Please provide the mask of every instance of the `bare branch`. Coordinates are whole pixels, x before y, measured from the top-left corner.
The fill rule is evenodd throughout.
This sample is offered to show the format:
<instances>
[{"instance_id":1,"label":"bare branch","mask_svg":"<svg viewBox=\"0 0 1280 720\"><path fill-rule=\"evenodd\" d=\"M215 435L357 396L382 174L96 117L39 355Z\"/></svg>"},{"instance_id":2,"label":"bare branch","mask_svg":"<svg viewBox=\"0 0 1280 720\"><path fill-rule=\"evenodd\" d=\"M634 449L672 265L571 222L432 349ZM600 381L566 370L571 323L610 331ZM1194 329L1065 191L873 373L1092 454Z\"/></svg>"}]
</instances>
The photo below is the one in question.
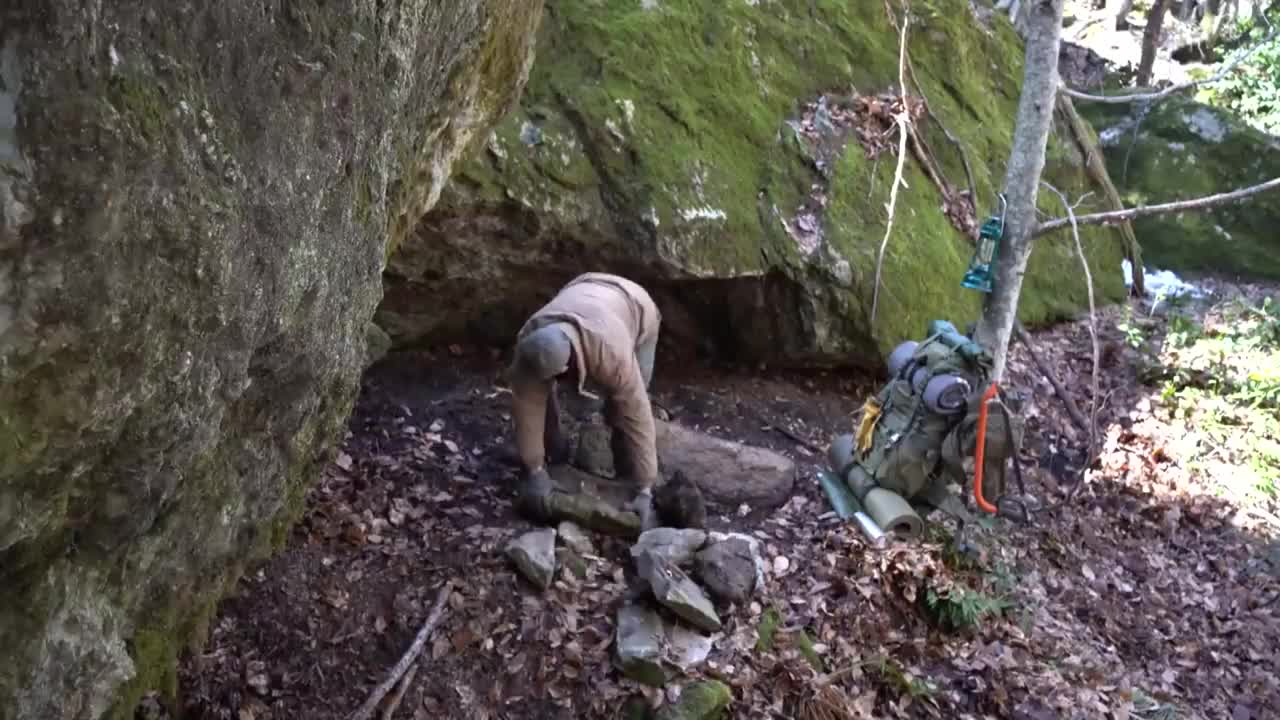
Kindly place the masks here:
<instances>
[{"instance_id":1,"label":"bare branch","mask_svg":"<svg viewBox=\"0 0 1280 720\"><path fill-rule=\"evenodd\" d=\"M1207 78L1172 85L1160 91L1144 93L1132 93L1121 95L1096 95L1084 93L1070 88L1064 82L1059 89L1071 97L1084 101L1114 104L1157 101L1188 89L1220 81L1251 55L1277 37L1278 31L1273 30L1272 32L1222 67L1213 75Z\"/></svg>"},{"instance_id":2,"label":"bare branch","mask_svg":"<svg viewBox=\"0 0 1280 720\"><path fill-rule=\"evenodd\" d=\"M1075 225L1080 226L1106 224L1115 224L1140 217L1192 210L1201 210L1235 202L1256 194L1280 188L1280 176L1260 184L1232 191L1184 201L1137 207L1124 210L1099 213L1075 217ZM1033 233L1033 238L1072 225L1071 218L1059 218L1038 225Z\"/></svg>"},{"instance_id":3,"label":"bare branch","mask_svg":"<svg viewBox=\"0 0 1280 720\"><path fill-rule=\"evenodd\" d=\"M885 233L878 253L874 281L870 321L873 328L876 318L884 256L892 228L899 186L906 186L903 176L908 137L910 133L910 109L906 81L907 35L909 21L909 13L905 0L901 24L900 35L899 74L902 109L895 117L899 132L899 146L898 161L887 207L888 216ZM886 1L886 10L890 9Z\"/></svg>"},{"instance_id":4,"label":"bare branch","mask_svg":"<svg viewBox=\"0 0 1280 720\"><path fill-rule=\"evenodd\" d=\"M1089 307L1089 331L1092 347L1091 406L1088 431L1089 455L1093 454L1097 446L1099 382L1101 353L1097 332L1097 322L1095 296L1092 276L1080 237L1075 207L1070 204L1064 194L1051 184L1041 181L1043 185L1057 195L1065 209L1071 226L1077 252L1082 265L1085 277Z\"/></svg>"},{"instance_id":5,"label":"bare branch","mask_svg":"<svg viewBox=\"0 0 1280 720\"><path fill-rule=\"evenodd\" d=\"M969 198L974 207L974 221L977 225L977 208L978 198L976 192L976 184L968 156L962 143L941 121L932 110L922 85L917 77L910 57L907 56L907 69L928 115L944 134L949 143L953 145L958 152L964 168L968 185Z\"/></svg>"},{"instance_id":6,"label":"bare branch","mask_svg":"<svg viewBox=\"0 0 1280 720\"><path fill-rule=\"evenodd\" d=\"M384 681L378 685L362 705L350 716L350 720L369 720L380 703L413 665L416 669L417 660L423 649L428 638L439 623L444 612L446 603L452 591L453 581L449 580L443 586L426 620L421 627L407 651L393 667Z\"/></svg>"},{"instance_id":7,"label":"bare branch","mask_svg":"<svg viewBox=\"0 0 1280 720\"><path fill-rule=\"evenodd\" d=\"M1014 329L1014 335L1018 341L1022 343L1034 365L1049 382L1058 396L1063 402L1069 416L1073 423L1083 432L1088 432L1089 424L1072 397L1053 371L1041 357L1037 348L1029 333L1021 323L1015 320Z\"/></svg>"}]
</instances>

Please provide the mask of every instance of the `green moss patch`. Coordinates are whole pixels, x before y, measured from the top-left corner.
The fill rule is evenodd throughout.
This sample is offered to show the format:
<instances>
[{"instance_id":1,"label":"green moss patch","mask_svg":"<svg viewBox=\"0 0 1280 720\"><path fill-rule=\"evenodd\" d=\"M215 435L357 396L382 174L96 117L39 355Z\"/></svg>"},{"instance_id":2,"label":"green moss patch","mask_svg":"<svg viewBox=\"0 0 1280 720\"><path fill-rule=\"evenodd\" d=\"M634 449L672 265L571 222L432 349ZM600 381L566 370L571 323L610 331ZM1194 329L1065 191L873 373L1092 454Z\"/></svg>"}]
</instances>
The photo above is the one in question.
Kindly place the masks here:
<instances>
[{"instance_id":1,"label":"green moss patch","mask_svg":"<svg viewBox=\"0 0 1280 720\"><path fill-rule=\"evenodd\" d=\"M1107 168L1127 206L1148 205L1189 199L1250 186L1280 176L1280 143L1223 110L1174 96L1154 105L1138 120L1142 110L1123 105L1082 103L1079 110L1100 129ZM1146 261L1151 267L1182 272L1230 273L1253 279L1280 279L1280 238L1275 229L1280 223L1280 195L1270 193L1208 210L1146 217L1133 222Z\"/></svg>"}]
</instances>

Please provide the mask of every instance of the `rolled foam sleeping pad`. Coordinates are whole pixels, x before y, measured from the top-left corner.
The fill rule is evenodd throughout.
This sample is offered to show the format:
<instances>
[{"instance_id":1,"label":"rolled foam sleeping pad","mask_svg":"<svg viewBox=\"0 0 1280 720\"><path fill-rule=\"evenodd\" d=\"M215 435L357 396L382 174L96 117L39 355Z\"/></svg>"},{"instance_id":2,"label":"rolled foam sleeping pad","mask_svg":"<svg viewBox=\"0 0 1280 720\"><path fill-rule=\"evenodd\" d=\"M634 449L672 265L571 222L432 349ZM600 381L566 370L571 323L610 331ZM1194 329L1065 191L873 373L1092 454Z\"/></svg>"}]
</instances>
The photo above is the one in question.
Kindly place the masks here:
<instances>
[{"instance_id":1,"label":"rolled foam sleeping pad","mask_svg":"<svg viewBox=\"0 0 1280 720\"><path fill-rule=\"evenodd\" d=\"M962 378L955 375L945 374L932 377L924 388L923 399L927 407L932 411L947 414L960 412L965 409L970 388L967 382Z\"/></svg>"},{"instance_id":2,"label":"rolled foam sleeping pad","mask_svg":"<svg viewBox=\"0 0 1280 720\"><path fill-rule=\"evenodd\" d=\"M867 513L883 531L903 539L915 539L923 533L923 521L906 500L896 493L878 487L870 490L863 499L862 504Z\"/></svg>"},{"instance_id":3,"label":"rolled foam sleeping pad","mask_svg":"<svg viewBox=\"0 0 1280 720\"><path fill-rule=\"evenodd\" d=\"M887 359L887 366L889 377L894 378L910 359L918 347L918 342L914 341L905 341L897 346L889 355Z\"/></svg>"},{"instance_id":4,"label":"rolled foam sleeping pad","mask_svg":"<svg viewBox=\"0 0 1280 720\"><path fill-rule=\"evenodd\" d=\"M832 439L828 451L828 458L834 472L840 475L853 459L856 441L854 434L843 434Z\"/></svg>"}]
</instances>

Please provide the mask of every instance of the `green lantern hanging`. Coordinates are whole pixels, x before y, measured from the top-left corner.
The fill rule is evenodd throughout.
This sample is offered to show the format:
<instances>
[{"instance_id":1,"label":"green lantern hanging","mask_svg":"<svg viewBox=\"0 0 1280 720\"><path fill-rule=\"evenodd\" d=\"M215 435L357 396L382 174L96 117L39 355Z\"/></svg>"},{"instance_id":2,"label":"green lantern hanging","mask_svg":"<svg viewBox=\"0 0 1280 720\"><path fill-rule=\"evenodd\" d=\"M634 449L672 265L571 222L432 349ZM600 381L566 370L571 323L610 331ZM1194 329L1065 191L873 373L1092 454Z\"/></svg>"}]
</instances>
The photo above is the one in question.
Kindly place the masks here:
<instances>
[{"instance_id":1,"label":"green lantern hanging","mask_svg":"<svg viewBox=\"0 0 1280 720\"><path fill-rule=\"evenodd\" d=\"M1001 215L988 217L981 227L974 255L961 283L963 287L989 293L993 290L993 269L1004 227L1007 202L1002 192L999 196L1001 203Z\"/></svg>"}]
</instances>

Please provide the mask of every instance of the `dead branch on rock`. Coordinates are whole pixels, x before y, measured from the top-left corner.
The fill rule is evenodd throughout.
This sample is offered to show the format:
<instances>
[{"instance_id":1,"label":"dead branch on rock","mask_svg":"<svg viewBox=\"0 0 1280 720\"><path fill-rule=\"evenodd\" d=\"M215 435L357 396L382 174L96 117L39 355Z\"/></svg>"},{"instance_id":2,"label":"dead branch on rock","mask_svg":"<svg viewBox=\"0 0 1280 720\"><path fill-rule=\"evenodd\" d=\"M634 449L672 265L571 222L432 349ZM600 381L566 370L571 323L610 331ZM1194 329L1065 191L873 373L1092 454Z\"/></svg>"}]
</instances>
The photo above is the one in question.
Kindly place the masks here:
<instances>
[{"instance_id":1,"label":"dead branch on rock","mask_svg":"<svg viewBox=\"0 0 1280 720\"><path fill-rule=\"evenodd\" d=\"M416 661L425 646L427 640L443 616L446 602L452 591L453 580L449 580L442 588L426 620L418 632L409 648L388 674L387 678L377 686L360 708L350 716L349 720L369 720L376 708L401 678Z\"/></svg>"},{"instance_id":2,"label":"dead branch on rock","mask_svg":"<svg viewBox=\"0 0 1280 720\"><path fill-rule=\"evenodd\" d=\"M1022 343L1033 363L1040 372L1050 383L1058 397L1062 400L1073 423L1083 432L1088 432L1088 423L1083 414L1075 403L1073 396L1068 393L1061 382L1040 356L1038 350L1026 329L1020 322L1015 322L1014 330L1017 340Z\"/></svg>"},{"instance_id":3,"label":"dead branch on rock","mask_svg":"<svg viewBox=\"0 0 1280 720\"><path fill-rule=\"evenodd\" d=\"M1060 88L1061 92L1079 100L1112 104L1158 101L1177 93L1203 85L1218 82L1224 78L1248 57L1277 37L1278 31L1272 31L1260 41L1243 52L1213 75L1207 78L1175 84L1156 92L1138 93L1111 96L1105 95L1094 95L1074 90L1063 84Z\"/></svg>"},{"instance_id":4,"label":"dead branch on rock","mask_svg":"<svg viewBox=\"0 0 1280 720\"><path fill-rule=\"evenodd\" d=\"M887 208L888 215L885 233L879 248L874 278L872 305L870 316L870 323L874 328L878 305L884 256L892 229L899 186L904 185L903 174L907 148L907 142L910 131L910 109L906 89L907 30L909 23L909 14L904 0L904 10L900 27L899 70L899 86L902 93L901 100L902 107L894 117L899 133L899 148L897 165ZM893 15L886 1L886 11Z\"/></svg>"},{"instance_id":5,"label":"dead branch on rock","mask_svg":"<svg viewBox=\"0 0 1280 720\"><path fill-rule=\"evenodd\" d=\"M1064 117L1071 136L1084 159L1085 167L1089 175L1102 189L1108 205L1114 210L1125 210L1125 205L1108 173L1099 148L1093 138L1093 132L1075 108L1071 98L1060 93L1056 100L1057 109ZM1144 268L1141 249L1131 224L1120 222L1120 231L1126 254L1133 268L1133 291L1140 296L1145 295Z\"/></svg>"},{"instance_id":6,"label":"dead branch on rock","mask_svg":"<svg viewBox=\"0 0 1280 720\"><path fill-rule=\"evenodd\" d=\"M947 127L932 110L931 106L917 77L910 56L907 60L908 73L925 110L929 118L941 130L948 141L958 152L964 168L968 185L969 198L973 208L972 220L975 233L978 225L977 218L977 199L975 179L967 153L962 143ZM950 192L949 188L940 188L945 196Z\"/></svg>"},{"instance_id":7,"label":"dead branch on rock","mask_svg":"<svg viewBox=\"0 0 1280 720\"><path fill-rule=\"evenodd\" d=\"M1074 223L1076 227L1089 225L1114 224L1141 217L1192 210L1201 210L1235 202L1259 193L1280 189L1280 178L1275 178L1260 184L1227 192L1184 201L1137 207L1124 210L1099 213L1074 217ZM1031 235L1035 237L1069 226L1073 225L1072 218L1059 218L1039 224Z\"/></svg>"},{"instance_id":8,"label":"dead branch on rock","mask_svg":"<svg viewBox=\"0 0 1280 720\"><path fill-rule=\"evenodd\" d=\"M1097 332L1097 320L1095 299L1092 276L1080 238L1075 212L1075 206L1071 205L1064 194L1051 184L1041 181L1043 185L1057 195L1066 211L1070 222L1077 252L1084 270L1089 308L1089 331L1092 346L1091 407L1088 430L1089 450L1086 456L1092 456L1096 447L1097 433L1098 398L1100 391L1100 375L1101 353ZM1076 203L1083 202L1088 193Z\"/></svg>"}]
</instances>

